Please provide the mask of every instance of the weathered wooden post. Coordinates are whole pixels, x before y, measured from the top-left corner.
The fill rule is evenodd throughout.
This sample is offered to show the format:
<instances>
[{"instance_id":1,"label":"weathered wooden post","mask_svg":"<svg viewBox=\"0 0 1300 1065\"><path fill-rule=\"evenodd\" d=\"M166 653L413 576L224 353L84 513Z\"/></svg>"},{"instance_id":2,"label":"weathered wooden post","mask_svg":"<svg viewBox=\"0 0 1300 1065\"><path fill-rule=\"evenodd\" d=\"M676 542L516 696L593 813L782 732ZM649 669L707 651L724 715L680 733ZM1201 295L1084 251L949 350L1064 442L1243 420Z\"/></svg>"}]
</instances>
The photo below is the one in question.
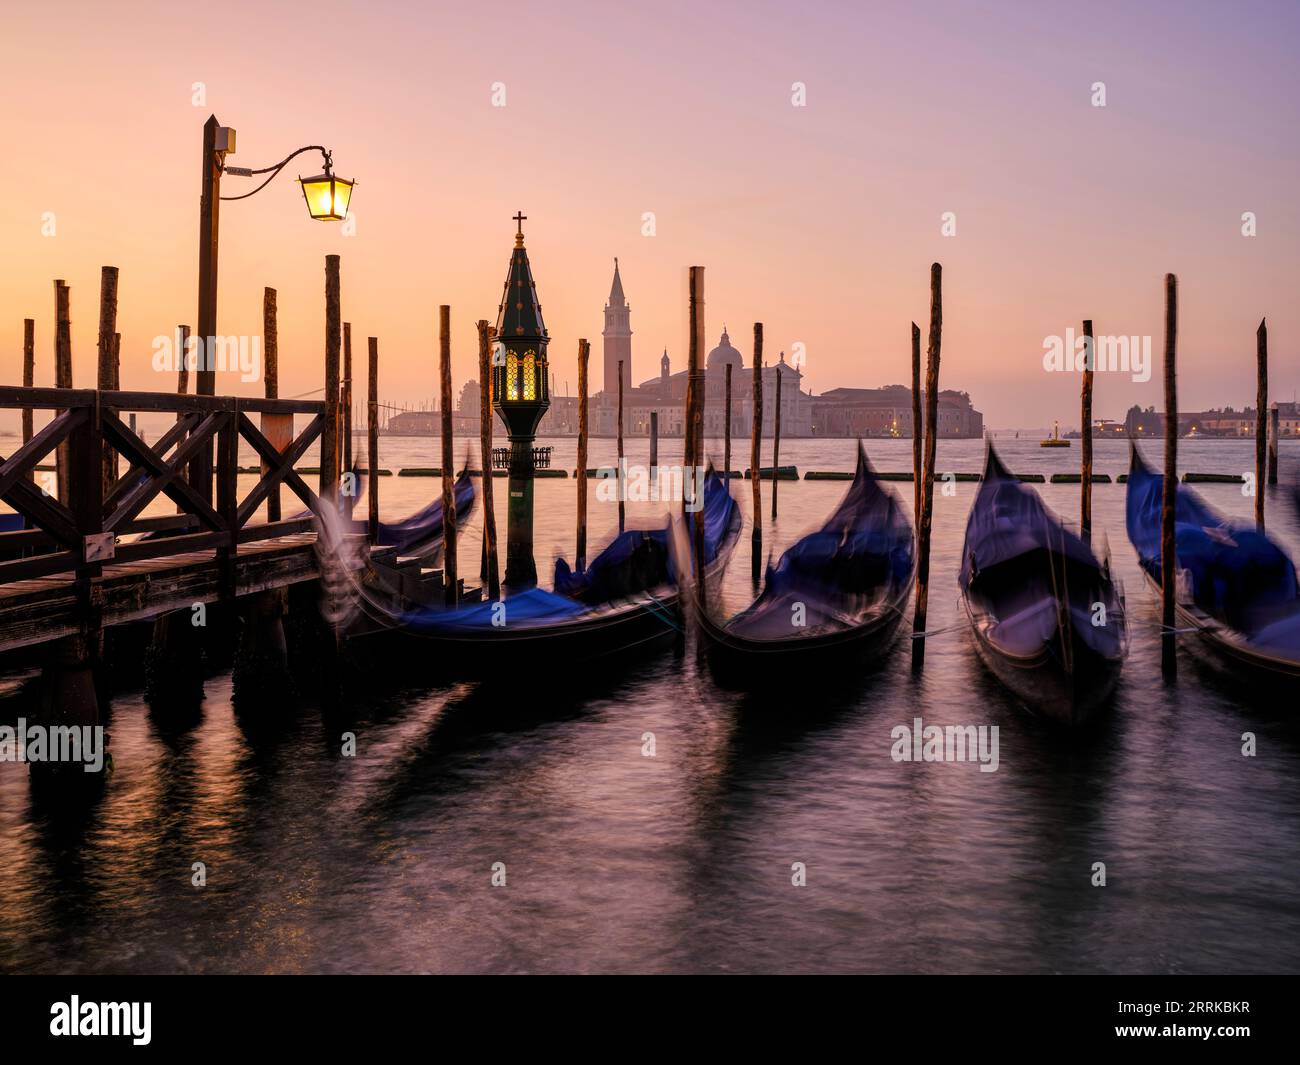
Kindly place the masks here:
<instances>
[{"instance_id":1,"label":"weathered wooden post","mask_svg":"<svg viewBox=\"0 0 1300 1065\"><path fill-rule=\"evenodd\" d=\"M341 448L341 468L344 474L353 474L352 405L352 358L351 323L343 322L343 364L340 405L340 429L342 437ZM350 478L350 491L344 496L344 502L347 513L350 519L354 508L358 486L354 478Z\"/></svg>"},{"instance_id":2,"label":"weathered wooden post","mask_svg":"<svg viewBox=\"0 0 1300 1065\"><path fill-rule=\"evenodd\" d=\"M783 359L775 367L775 387L773 467L773 480L771 504L771 518L774 523L778 518L779 449L781 433L781 368L783 364ZM756 469L754 473L755 477L759 477L760 471Z\"/></svg>"},{"instance_id":3,"label":"weathered wooden post","mask_svg":"<svg viewBox=\"0 0 1300 1065\"><path fill-rule=\"evenodd\" d=\"M264 388L265 399L278 399L278 310L276 289L265 286L263 306ZM293 433L293 415L263 414L260 420L262 432L277 449L282 451L291 444ZM278 483L268 494L266 504L268 521L273 523L282 519L280 488ZM267 464L263 462L263 474L267 473Z\"/></svg>"},{"instance_id":4,"label":"weathered wooden post","mask_svg":"<svg viewBox=\"0 0 1300 1065\"><path fill-rule=\"evenodd\" d=\"M618 519L619 533L625 531L625 507L626 485L624 439L624 399L623 360L618 360L617 457Z\"/></svg>"},{"instance_id":5,"label":"weathered wooden post","mask_svg":"<svg viewBox=\"0 0 1300 1065\"><path fill-rule=\"evenodd\" d=\"M1257 330L1257 397L1255 483L1255 517L1258 530L1263 533L1265 527L1265 494L1267 428L1266 417L1268 398L1268 373L1267 334L1266 321L1262 319Z\"/></svg>"},{"instance_id":6,"label":"weathered wooden post","mask_svg":"<svg viewBox=\"0 0 1300 1065\"><path fill-rule=\"evenodd\" d=\"M456 607L458 600L457 520L455 506L452 404L450 337L450 305L441 305L439 309L439 369L440 391L442 487L444 544L444 580L446 603L449 607Z\"/></svg>"},{"instance_id":7,"label":"weathered wooden post","mask_svg":"<svg viewBox=\"0 0 1300 1065\"><path fill-rule=\"evenodd\" d=\"M926 395L926 417L922 479L921 509L917 530L918 545L917 582L912 645L912 663L915 671L924 665L928 596L929 561L933 504L934 475L937 444L938 383L940 366L942 323L941 264L933 263L931 269L931 298L925 391Z\"/></svg>"},{"instance_id":8,"label":"weathered wooden post","mask_svg":"<svg viewBox=\"0 0 1300 1065\"><path fill-rule=\"evenodd\" d=\"M201 183L198 284L196 395L215 395L218 274L218 243L221 181L225 154L224 147L219 148L221 126L214 115L210 115L203 128L202 171ZM205 443L189 467L190 482L208 503L213 499L212 473L213 459L212 447Z\"/></svg>"},{"instance_id":9,"label":"weathered wooden post","mask_svg":"<svg viewBox=\"0 0 1300 1065\"><path fill-rule=\"evenodd\" d=\"M55 280L56 314L55 357L55 369L56 387L70 389L73 385L70 328L70 289L63 280ZM66 441L56 449L57 499L66 506L71 503L70 442Z\"/></svg>"},{"instance_id":10,"label":"weathered wooden post","mask_svg":"<svg viewBox=\"0 0 1300 1065\"><path fill-rule=\"evenodd\" d=\"M1165 463L1162 499L1161 558L1162 634L1162 673L1170 681L1176 676L1177 666L1176 651L1177 641L1175 611L1176 590L1176 544L1175 523L1178 475L1177 470L1178 410L1176 386L1177 278L1171 273L1165 277L1165 339L1164 362L1165 434Z\"/></svg>"},{"instance_id":11,"label":"weathered wooden post","mask_svg":"<svg viewBox=\"0 0 1300 1065\"><path fill-rule=\"evenodd\" d=\"M368 337L368 344L368 461L369 482L368 487L368 537L371 545L378 543L379 525L379 469L378 454L379 440L378 355L377 337Z\"/></svg>"},{"instance_id":12,"label":"weathered wooden post","mask_svg":"<svg viewBox=\"0 0 1300 1065\"><path fill-rule=\"evenodd\" d=\"M34 347L34 320L29 318L24 320L23 375L23 387L28 388L34 387L34 364L35 360ZM34 430L34 416L33 407L25 406L21 412L22 435L23 445L31 440Z\"/></svg>"},{"instance_id":13,"label":"weathered wooden post","mask_svg":"<svg viewBox=\"0 0 1300 1065\"><path fill-rule=\"evenodd\" d=\"M751 448L752 511L751 556L752 581L757 585L762 575L762 526L761 481L759 474L761 463L761 440L763 421L762 355L763 343L763 323L755 322L753 329L753 354Z\"/></svg>"},{"instance_id":14,"label":"weathered wooden post","mask_svg":"<svg viewBox=\"0 0 1300 1065\"><path fill-rule=\"evenodd\" d=\"M342 436L342 468L345 472L351 469L353 456L351 415L352 409L352 359L351 322L343 322L343 365L341 385L340 416L340 429Z\"/></svg>"},{"instance_id":15,"label":"weathered wooden post","mask_svg":"<svg viewBox=\"0 0 1300 1065\"><path fill-rule=\"evenodd\" d=\"M588 494L587 473L588 451L588 382L589 342L584 338L579 340L578 367L579 412L577 447L577 524L575 558L575 571L581 572L585 571L587 531L587 498Z\"/></svg>"},{"instance_id":16,"label":"weathered wooden post","mask_svg":"<svg viewBox=\"0 0 1300 1065\"><path fill-rule=\"evenodd\" d=\"M336 505L339 479L338 425L341 339L340 255L326 255L326 314L325 387L324 392L325 416L320 449L321 461L319 479L319 493L323 502Z\"/></svg>"},{"instance_id":17,"label":"weathered wooden post","mask_svg":"<svg viewBox=\"0 0 1300 1065\"><path fill-rule=\"evenodd\" d=\"M705 375L700 363L705 345L704 266L692 266L689 271L690 291L689 317L691 330L689 350L689 367L693 405L690 415L692 450L690 458L693 504L694 555L697 596L702 603L705 595L704 578L706 570L704 527L704 441Z\"/></svg>"},{"instance_id":18,"label":"weathered wooden post","mask_svg":"<svg viewBox=\"0 0 1300 1065\"><path fill-rule=\"evenodd\" d=\"M724 410L724 480L729 486L731 463L731 427L732 405L732 381L733 365L729 361L725 367Z\"/></svg>"},{"instance_id":19,"label":"weathered wooden post","mask_svg":"<svg viewBox=\"0 0 1300 1065\"><path fill-rule=\"evenodd\" d=\"M651 484L658 485L658 411L650 411L649 433L650 443L649 441L650 455L649 461Z\"/></svg>"},{"instance_id":20,"label":"weathered wooden post","mask_svg":"<svg viewBox=\"0 0 1300 1065\"><path fill-rule=\"evenodd\" d=\"M500 598L500 588L493 492L492 446L493 436L493 378L490 361L490 326L487 320L478 320L477 325L479 349L481 462L484 541L484 566L488 600L495 601ZM580 488L585 486L585 477L580 483Z\"/></svg>"},{"instance_id":21,"label":"weathered wooden post","mask_svg":"<svg viewBox=\"0 0 1300 1065\"><path fill-rule=\"evenodd\" d=\"M118 268L104 265L101 269L101 280L97 350L97 388L101 391L114 390L114 334L116 329L118 277ZM116 453L112 447L103 447L102 452L102 470L103 490L105 495L110 493L117 480L118 468Z\"/></svg>"},{"instance_id":22,"label":"weathered wooden post","mask_svg":"<svg viewBox=\"0 0 1300 1065\"><path fill-rule=\"evenodd\" d=\"M1092 320L1083 320L1083 331L1085 342L1085 366L1082 383L1081 410L1081 536L1085 543L1091 543L1091 503L1093 460L1092 433L1092 404L1095 361L1095 352Z\"/></svg>"},{"instance_id":23,"label":"weathered wooden post","mask_svg":"<svg viewBox=\"0 0 1300 1065\"><path fill-rule=\"evenodd\" d=\"M178 382L177 395L187 395L189 376L188 351L191 332L189 325L177 325L177 335L179 348L178 367ZM177 417L178 421L183 419L184 413L178 412Z\"/></svg>"},{"instance_id":24,"label":"weathered wooden post","mask_svg":"<svg viewBox=\"0 0 1300 1065\"><path fill-rule=\"evenodd\" d=\"M911 322L912 382L911 396L912 410L913 464L914 498L913 526L919 529L922 497L922 434L923 430L921 406L920 379L920 330L916 323Z\"/></svg>"}]
</instances>

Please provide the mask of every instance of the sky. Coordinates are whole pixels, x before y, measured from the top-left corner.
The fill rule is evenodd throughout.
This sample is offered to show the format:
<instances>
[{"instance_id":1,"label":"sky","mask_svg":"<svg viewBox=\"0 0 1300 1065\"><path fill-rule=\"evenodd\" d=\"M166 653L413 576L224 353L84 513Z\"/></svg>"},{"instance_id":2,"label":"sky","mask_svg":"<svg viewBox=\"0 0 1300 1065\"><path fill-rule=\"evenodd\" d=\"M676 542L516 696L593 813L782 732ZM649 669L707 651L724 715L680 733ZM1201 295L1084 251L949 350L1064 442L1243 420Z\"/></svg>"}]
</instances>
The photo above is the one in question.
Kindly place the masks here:
<instances>
[{"instance_id":1,"label":"sky","mask_svg":"<svg viewBox=\"0 0 1300 1065\"><path fill-rule=\"evenodd\" d=\"M354 231L309 219L294 176L316 172L318 158L304 155L257 196L221 207L219 331L228 336L260 334L263 286L278 289L281 396L309 393L323 384L325 255L341 254L343 306L358 356L378 336L382 399L412 405L435 394L438 305L451 305L454 382L477 375L476 319L494 320L520 209L560 392L576 390L577 338L592 339L594 368L615 255L632 310L634 381L655 377L664 347L678 370L686 363L688 266L704 265L709 346L725 326L748 358L753 321L764 321L769 355L801 345L810 389L904 383L910 375L910 321L927 330L930 262L945 268L941 386L967 390L991 427L1078 424L1079 374L1044 370L1044 342L1091 317L1099 334L1150 336L1157 360L1163 347L1163 275L1180 277L1179 394L1183 410L1254 403L1255 326L1269 319L1272 396L1288 400L1299 390L1300 80L1295 60L1300 4L934 3L513 3L225 3L218 8L125 0L109 12L96 3L8 3L0 46L0 381L21 383L22 318L36 318L37 384L53 384L54 278L71 284L75 385L93 386L100 266L119 266L123 388L171 392L176 382L152 368L153 339L195 319L201 126L211 112L238 132L233 166L267 167L306 143L330 146L339 175L355 178ZM1120 419L1131 404L1162 406L1159 367L1145 384L1118 373L1097 375L1095 414ZM262 383L221 374L217 392L260 396ZM223 194L251 191L253 181L227 175ZM1243 236L1243 213L1254 214L1255 236Z\"/></svg>"}]
</instances>

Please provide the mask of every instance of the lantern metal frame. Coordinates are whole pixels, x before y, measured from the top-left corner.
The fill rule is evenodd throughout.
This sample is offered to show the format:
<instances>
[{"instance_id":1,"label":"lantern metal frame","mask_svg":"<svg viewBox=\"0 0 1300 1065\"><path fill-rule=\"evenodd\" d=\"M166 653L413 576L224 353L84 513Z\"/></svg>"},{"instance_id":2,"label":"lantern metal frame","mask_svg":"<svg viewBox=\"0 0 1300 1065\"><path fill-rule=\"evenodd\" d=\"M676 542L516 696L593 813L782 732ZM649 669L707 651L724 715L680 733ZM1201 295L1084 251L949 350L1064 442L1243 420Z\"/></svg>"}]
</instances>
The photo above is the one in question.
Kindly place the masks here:
<instances>
[{"instance_id":1,"label":"lantern metal frame","mask_svg":"<svg viewBox=\"0 0 1300 1065\"><path fill-rule=\"evenodd\" d=\"M350 208L351 196L357 181L341 178L333 173L332 152L320 145L310 145L297 149L277 164L264 168L245 168L224 164L224 157L219 157L219 163L222 173L234 176L249 177L267 174L267 179L250 192L234 196L221 196L220 200L238 200L251 197L266 187L294 158L307 152L320 151L323 162L323 173L309 178L297 177L312 220L324 221L341 221L345 219ZM307 184L326 181L330 181L330 214L317 214L307 193ZM342 213L337 212L338 185L347 186L347 206Z\"/></svg>"}]
</instances>

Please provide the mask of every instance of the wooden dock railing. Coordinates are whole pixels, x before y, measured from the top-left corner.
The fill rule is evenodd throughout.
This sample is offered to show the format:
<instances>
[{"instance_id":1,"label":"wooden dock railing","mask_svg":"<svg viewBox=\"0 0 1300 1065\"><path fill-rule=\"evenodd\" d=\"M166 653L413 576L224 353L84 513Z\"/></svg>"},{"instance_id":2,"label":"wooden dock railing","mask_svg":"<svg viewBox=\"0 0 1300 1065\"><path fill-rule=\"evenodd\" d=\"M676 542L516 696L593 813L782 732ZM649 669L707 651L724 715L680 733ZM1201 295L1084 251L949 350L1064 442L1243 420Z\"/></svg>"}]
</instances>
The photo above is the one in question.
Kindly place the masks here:
<instances>
[{"instance_id":1,"label":"wooden dock railing","mask_svg":"<svg viewBox=\"0 0 1300 1065\"><path fill-rule=\"evenodd\" d=\"M249 524L270 493L283 484L315 515L322 504L293 467L327 427L324 402L156 393L0 386L0 409L54 410L55 417L12 455L0 458L0 498L24 518L27 529L0 533L0 585L72 571L80 584L99 576L105 563L138 561L215 548L226 594L233 594L235 561L242 544L310 531L312 517ZM308 423L282 452L267 439L251 415L308 415ZM60 486L57 498L35 483L36 466L61 447L66 452L69 484ZM128 412L176 414L174 425L149 445L122 420ZM242 438L262 459L262 475L242 500L238 493L238 446ZM217 454L211 484L191 483L188 467L195 457L211 452L214 443ZM177 503L178 514L141 519L140 513L161 493ZM120 454L126 471L105 491L104 455ZM162 530L170 533L119 544L118 536Z\"/></svg>"}]
</instances>

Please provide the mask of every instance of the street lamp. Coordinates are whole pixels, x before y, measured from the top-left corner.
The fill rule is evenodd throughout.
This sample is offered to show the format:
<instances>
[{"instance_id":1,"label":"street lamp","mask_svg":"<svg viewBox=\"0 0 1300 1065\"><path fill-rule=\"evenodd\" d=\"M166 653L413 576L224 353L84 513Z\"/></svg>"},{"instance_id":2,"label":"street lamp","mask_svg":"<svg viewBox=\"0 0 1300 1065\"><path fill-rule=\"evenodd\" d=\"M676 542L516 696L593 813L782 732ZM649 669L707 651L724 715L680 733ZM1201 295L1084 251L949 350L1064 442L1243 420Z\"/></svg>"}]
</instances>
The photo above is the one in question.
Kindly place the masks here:
<instances>
[{"instance_id":1,"label":"street lamp","mask_svg":"<svg viewBox=\"0 0 1300 1065\"><path fill-rule=\"evenodd\" d=\"M219 205L221 200L236 200L250 197L266 187L292 159L305 152L320 151L324 161L324 174L300 180L311 218L326 221L340 221L346 216L354 182L333 176L331 152L317 144L300 148L274 166L258 169L243 168L225 165L226 156L235 153L236 132L232 127L222 127L213 114L204 125L200 214L198 317L196 335L198 362L196 376L196 392L201 395L215 395L215 349L218 261ZM191 464L190 483L208 502L212 500L212 456L210 447L204 447ZM221 177L226 173L247 178L267 173L267 179L249 193L227 197L220 196Z\"/></svg>"}]
</instances>

